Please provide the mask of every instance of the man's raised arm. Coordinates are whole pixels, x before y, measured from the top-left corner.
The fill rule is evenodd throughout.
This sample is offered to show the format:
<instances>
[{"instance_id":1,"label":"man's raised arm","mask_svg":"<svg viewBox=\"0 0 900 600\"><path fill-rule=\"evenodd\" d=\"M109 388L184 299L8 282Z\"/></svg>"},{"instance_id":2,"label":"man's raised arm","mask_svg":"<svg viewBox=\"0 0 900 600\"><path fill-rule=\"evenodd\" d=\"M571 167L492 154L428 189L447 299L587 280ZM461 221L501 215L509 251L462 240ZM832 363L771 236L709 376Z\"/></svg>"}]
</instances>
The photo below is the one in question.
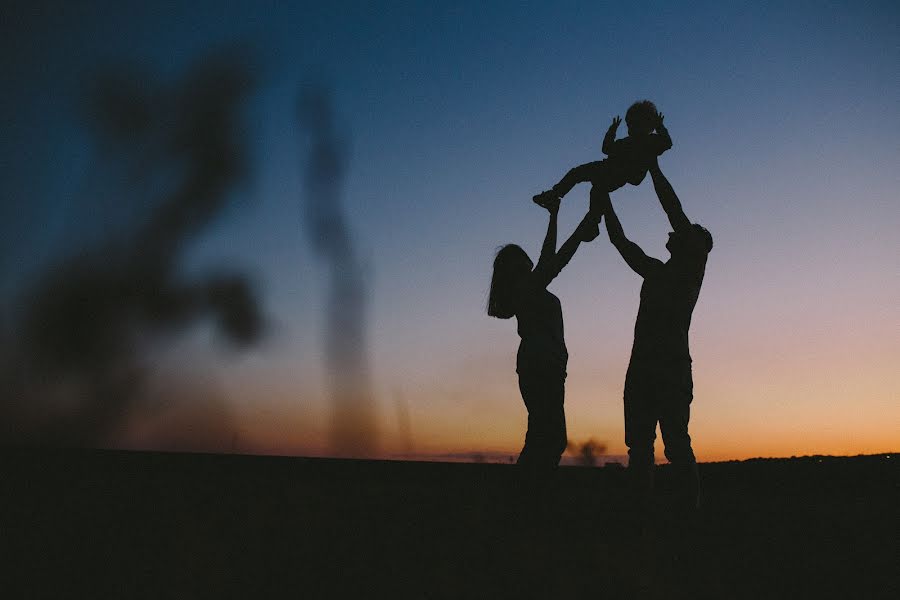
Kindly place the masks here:
<instances>
[{"instance_id":1,"label":"man's raised arm","mask_svg":"<svg viewBox=\"0 0 900 600\"><path fill-rule=\"evenodd\" d=\"M671 185L660 169L658 162L654 162L649 170L651 175L654 187L659 200L663 208L667 215L672 227L675 232L685 231L691 224L684 212L680 201Z\"/></svg>"},{"instance_id":2,"label":"man's raised arm","mask_svg":"<svg viewBox=\"0 0 900 600\"><path fill-rule=\"evenodd\" d=\"M628 239L625 235L620 222L612 206L608 193L592 187L591 194L591 206L592 212L602 212L605 218L606 227L610 241L614 245L628 265L638 274L645 278L653 271L662 266L662 262L657 259L647 256L637 244Z\"/></svg>"}]
</instances>

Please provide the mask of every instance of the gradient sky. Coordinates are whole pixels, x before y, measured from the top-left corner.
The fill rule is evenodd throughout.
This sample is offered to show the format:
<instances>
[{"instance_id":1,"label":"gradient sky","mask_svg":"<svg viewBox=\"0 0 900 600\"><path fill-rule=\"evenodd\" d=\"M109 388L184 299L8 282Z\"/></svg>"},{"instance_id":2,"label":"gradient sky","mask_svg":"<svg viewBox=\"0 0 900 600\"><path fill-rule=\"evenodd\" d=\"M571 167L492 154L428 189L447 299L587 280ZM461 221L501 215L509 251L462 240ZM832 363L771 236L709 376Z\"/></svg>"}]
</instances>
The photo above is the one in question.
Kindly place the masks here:
<instances>
[{"instance_id":1,"label":"gradient sky","mask_svg":"<svg viewBox=\"0 0 900 600\"><path fill-rule=\"evenodd\" d=\"M287 7L282 3L186 2L162 8L128 1L76 7L63 3L14 3L4 9L0 62L4 73L0 245L0 289L7 316L14 314L10 298L52 258L97 240L116 218L89 191L97 158L78 110L86 79L100 67L131 59L164 76L176 76L205 52L241 40L258 51L261 84L246 125L252 134L254 174L229 212L192 248L186 270L225 263L252 271L274 327L263 346L242 355L210 348L207 330L198 326L159 357L151 393L165 395L178 380L183 425L207 418L203 397L213 391L224 400L232 425L223 439L243 450L327 455L328 407L322 349L325 270L313 262L301 224L301 147L295 119L296 92L305 81L327 81L352 149L344 200L351 226L371 272L370 343L380 443L384 455L492 451L515 454L523 443L526 415L515 380L515 322L488 318L484 311L494 250L515 241L535 257L546 227L546 214L529 200L574 165L596 159L608 122L638 99L651 98L664 114L675 145L660 161L691 219L705 225L716 239L691 331L695 386L691 431L700 460L896 451L900 445L900 274L897 231L900 226L900 8L893 2L694 3L511 3L340 3ZM570 356L566 408L570 440L599 439L612 454L624 454L622 392L641 283L602 236L579 252L550 288L562 301ZM612 195L626 233L651 255L666 259L667 222L648 180ZM587 186L578 186L564 199L559 238L566 238L587 206ZM121 445L165 447L159 426L136 424Z\"/></svg>"}]
</instances>

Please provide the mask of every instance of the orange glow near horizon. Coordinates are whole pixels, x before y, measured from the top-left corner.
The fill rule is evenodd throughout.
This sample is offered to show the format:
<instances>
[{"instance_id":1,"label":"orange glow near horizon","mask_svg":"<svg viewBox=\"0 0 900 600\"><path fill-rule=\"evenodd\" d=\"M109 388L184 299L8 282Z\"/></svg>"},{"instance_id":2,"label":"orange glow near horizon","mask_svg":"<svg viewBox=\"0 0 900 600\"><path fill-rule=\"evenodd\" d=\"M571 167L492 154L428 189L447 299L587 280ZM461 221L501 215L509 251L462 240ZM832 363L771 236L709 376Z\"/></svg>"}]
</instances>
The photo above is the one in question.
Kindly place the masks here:
<instances>
[{"instance_id":1,"label":"orange glow near horizon","mask_svg":"<svg viewBox=\"0 0 900 600\"><path fill-rule=\"evenodd\" d=\"M726 374L719 378L696 377L691 429L695 452L700 462L817 455L849 455L890 453L900 451L897 430L876 417L854 411L852 403L841 410L811 414L813 405L833 406L846 390L832 387L826 380L817 388L772 379L764 388L736 391ZM359 458L462 459L479 455L498 458L517 455L524 439L526 414L514 386L489 398L483 396L480 412L457 406L455 410L444 408L439 393L412 412L410 437L405 438L388 410L380 410L376 454ZM248 415L235 410L232 423L198 436L190 414L168 420L165 428L151 427L129 433L118 446L147 449L178 449L302 456L330 456L327 406L323 401L299 410L299 399L291 407L274 401L270 410L254 410ZM626 457L620 399L613 386L603 386L607 400L593 404L594 392L588 383L567 388L567 418L570 443L579 444L593 438L606 446L605 456ZM774 414L744 413L734 417L732 406L752 406L753 398L764 393L777 410ZM662 439L658 437L656 444L657 462L664 462ZM894 418L890 398L884 398L885 417ZM441 418L420 408L430 406L441 413ZM800 397L802 391L813 393L814 401ZM515 384L514 376L501 378L504 383ZM716 403L716 399L728 396L728 403ZM184 435L177 435L180 428L186 429Z\"/></svg>"}]
</instances>

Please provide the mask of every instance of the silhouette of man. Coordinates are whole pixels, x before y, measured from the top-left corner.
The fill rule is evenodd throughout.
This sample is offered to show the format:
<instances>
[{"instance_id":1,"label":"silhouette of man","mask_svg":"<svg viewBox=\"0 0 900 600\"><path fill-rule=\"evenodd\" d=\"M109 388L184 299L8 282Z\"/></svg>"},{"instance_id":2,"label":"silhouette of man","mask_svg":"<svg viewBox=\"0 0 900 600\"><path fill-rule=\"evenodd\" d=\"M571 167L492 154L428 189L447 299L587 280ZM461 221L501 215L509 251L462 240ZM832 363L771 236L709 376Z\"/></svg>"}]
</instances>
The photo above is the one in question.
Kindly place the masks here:
<instances>
[{"instance_id":1,"label":"silhouette of man","mask_svg":"<svg viewBox=\"0 0 900 600\"><path fill-rule=\"evenodd\" d=\"M595 187L591 192L591 202L596 205L595 211L605 213L608 237L629 266L644 279L640 294L640 303L635 326L634 342L624 390L625 437L629 452L629 471L641 504L645 506L653 485L654 447L657 422L662 433L666 456L676 470L679 484L679 503L683 509L694 510L699 504L699 476L688 430L693 388L688 336L692 313L699 295L708 255L712 247L712 237L706 229L689 221L674 190L656 163L649 170L656 193L673 229L666 246L672 257L666 262L647 256L640 247L626 237L611 204L608 193Z\"/></svg>"}]
</instances>

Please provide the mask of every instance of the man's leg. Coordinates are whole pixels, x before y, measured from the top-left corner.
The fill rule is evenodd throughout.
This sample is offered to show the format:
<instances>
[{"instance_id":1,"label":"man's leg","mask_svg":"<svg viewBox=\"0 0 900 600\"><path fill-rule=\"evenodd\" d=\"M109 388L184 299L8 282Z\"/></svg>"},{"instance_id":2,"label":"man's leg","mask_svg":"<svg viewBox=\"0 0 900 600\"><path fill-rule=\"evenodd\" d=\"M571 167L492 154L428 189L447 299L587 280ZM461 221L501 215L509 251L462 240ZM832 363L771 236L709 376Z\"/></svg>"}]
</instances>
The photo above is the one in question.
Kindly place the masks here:
<instances>
[{"instance_id":1,"label":"man's leg","mask_svg":"<svg viewBox=\"0 0 900 600\"><path fill-rule=\"evenodd\" d=\"M677 494L678 509L690 512L698 508L700 499L699 474L688 428L690 417L690 406L692 398L692 379L689 365L673 371L667 379L667 393L661 405L660 426L665 446L665 454L674 468L678 487Z\"/></svg>"},{"instance_id":2,"label":"man's leg","mask_svg":"<svg viewBox=\"0 0 900 600\"><path fill-rule=\"evenodd\" d=\"M651 584L654 570L654 538L651 505L655 464L654 449L657 422L654 406L653 379L630 368L626 380L624 399L625 425L625 440L628 447L629 460L627 472L630 486L630 509L624 521L629 531L623 551L626 558L631 567L636 586L640 590L648 591Z\"/></svg>"},{"instance_id":3,"label":"man's leg","mask_svg":"<svg viewBox=\"0 0 900 600\"><path fill-rule=\"evenodd\" d=\"M665 446L665 453L673 468L676 488L671 508L668 530L670 537L673 565L683 588L690 591L696 583L698 575L696 525L695 521L700 500L699 473L688 430L692 392L690 366L685 369L678 369L667 376L669 394L663 398L660 417L660 426Z\"/></svg>"},{"instance_id":4,"label":"man's leg","mask_svg":"<svg viewBox=\"0 0 900 600\"><path fill-rule=\"evenodd\" d=\"M628 448L629 460L628 471L635 497L635 502L640 510L647 509L653 484L654 454L654 444L656 436L657 415L654 408L655 400L653 396L652 381L645 375L634 373L630 368L626 381L624 400L625 426L625 441Z\"/></svg>"},{"instance_id":5,"label":"man's leg","mask_svg":"<svg viewBox=\"0 0 900 600\"><path fill-rule=\"evenodd\" d=\"M665 446L665 453L675 472L678 487L677 494L677 500L681 509L694 510L699 507L699 473L691 444L691 440L687 430L690 408L689 404L678 407L674 407L664 410L660 422L660 426Z\"/></svg>"}]
</instances>

